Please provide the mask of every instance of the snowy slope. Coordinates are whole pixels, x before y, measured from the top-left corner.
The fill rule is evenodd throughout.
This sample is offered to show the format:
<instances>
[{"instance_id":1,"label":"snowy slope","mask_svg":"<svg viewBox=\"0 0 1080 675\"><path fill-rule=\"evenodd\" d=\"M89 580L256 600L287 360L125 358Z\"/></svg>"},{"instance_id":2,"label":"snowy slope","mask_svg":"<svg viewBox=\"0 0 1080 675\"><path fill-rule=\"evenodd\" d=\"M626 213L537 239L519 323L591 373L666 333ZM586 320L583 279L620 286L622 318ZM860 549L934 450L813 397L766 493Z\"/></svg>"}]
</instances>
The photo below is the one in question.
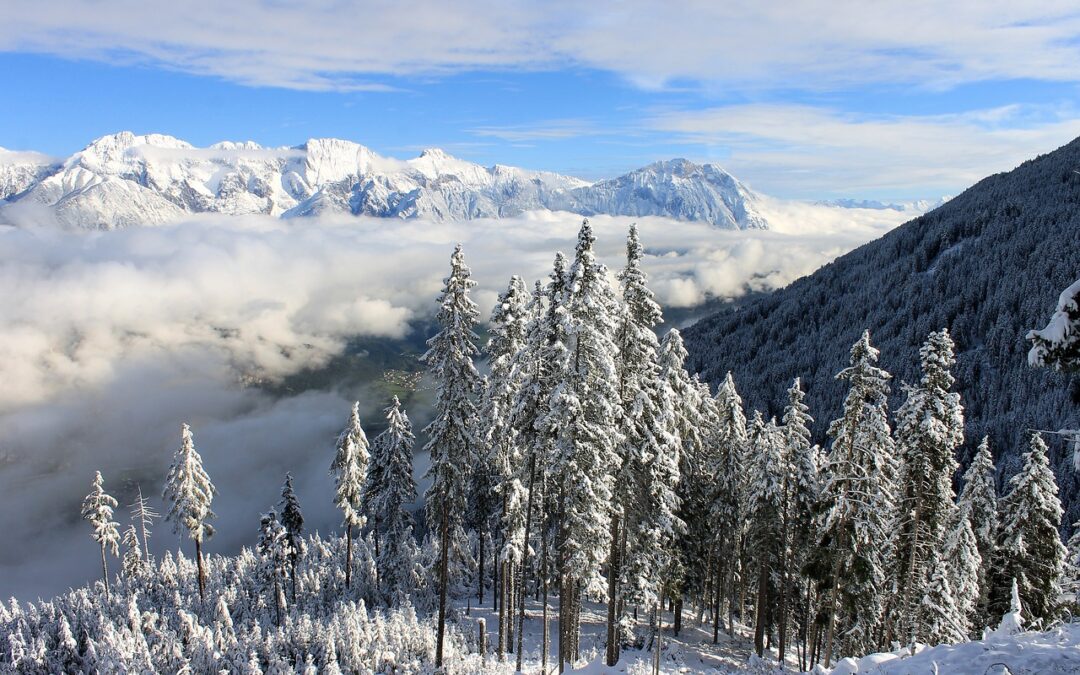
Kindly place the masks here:
<instances>
[{"instance_id":1,"label":"snowy slope","mask_svg":"<svg viewBox=\"0 0 1080 675\"><path fill-rule=\"evenodd\" d=\"M253 143L220 143L203 149L166 135L138 135L123 132L99 138L59 164L24 153L0 153L0 199L11 201L29 200L53 209L60 220L70 226L107 229L139 223L158 224L192 213L261 214L285 217L299 217L330 213L439 220L512 217L534 210L563 210L588 215L662 216L707 223L726 229L764 229L769 225L754 207L758 197L731 175L714 165L696 165L683 159L656 163L625 175L593 184L568 176L501 165L483 167L432 148L405 162L379 155L363 145L338 139L312 139L297 147L266 148Z\"/></svg>"}]
</instances>

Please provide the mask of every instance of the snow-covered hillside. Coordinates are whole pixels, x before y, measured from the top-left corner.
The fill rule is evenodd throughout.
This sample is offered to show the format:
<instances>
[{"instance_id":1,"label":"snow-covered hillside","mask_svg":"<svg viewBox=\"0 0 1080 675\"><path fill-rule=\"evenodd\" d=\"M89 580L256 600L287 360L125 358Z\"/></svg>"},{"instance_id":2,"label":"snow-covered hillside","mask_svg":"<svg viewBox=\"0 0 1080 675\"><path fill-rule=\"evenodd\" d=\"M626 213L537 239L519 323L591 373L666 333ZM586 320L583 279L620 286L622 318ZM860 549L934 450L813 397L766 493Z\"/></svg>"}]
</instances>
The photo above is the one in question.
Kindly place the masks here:
<instances>
[{"instance_id":1,"label":"snow-covered hillside","mask_svg":"<svg viewBox=\"0 0 1080 675\"><path fill-rule=\"evenodd\" d=\"M562 210L588 215L664 216L707 223L726 229L764 229L769 225L756 209L757 195L720 167L709 164L699 166L682 159L656 163L618 178L592 183L563 175L499 165L485 167L453 157L438 149L426 149L418 157L404 161L381 156L361 144L335 139L312 139L296 147L266 148L253 143L220 143L201 149L171 136L122 132L97 139L81 151L59 162L31 153L0 152L0 200L11 202L29 201L52 209L61 222L74 227L109 229L138 223L161 224L192 213L257 214L294 217L331 213L436 220L462 220L509 217L536 210Z\"/></svg>"}]
</instances>

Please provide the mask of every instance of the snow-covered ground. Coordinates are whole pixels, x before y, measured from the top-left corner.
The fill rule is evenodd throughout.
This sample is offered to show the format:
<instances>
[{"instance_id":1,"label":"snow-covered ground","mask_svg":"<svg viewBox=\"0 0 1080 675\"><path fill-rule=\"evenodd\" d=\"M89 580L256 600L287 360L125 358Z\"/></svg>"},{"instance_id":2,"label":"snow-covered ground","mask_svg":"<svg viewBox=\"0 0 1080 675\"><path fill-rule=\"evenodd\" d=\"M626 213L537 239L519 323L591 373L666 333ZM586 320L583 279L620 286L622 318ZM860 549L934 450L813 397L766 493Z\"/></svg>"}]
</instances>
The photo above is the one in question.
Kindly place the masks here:
<instances>
[{"instance_id":1,"label":"snow-covered ground","mask_svg":"<svg viewBox=\"0 0 1080 675\"><path fill-rule=\"evenodd\" d=\"M1080 623L1060 625L1044 632L1035 631L1009 635L988 635L986 640L932 647L920 647L914 656L906 650L868 655L859 659L842 659L833 669L817 668L814 675L850 675L857 673L880 675L1046 675L1080 673ZM682 631L678 637L672 634L673 615L665 611L661 674L710 673L741 673L756 674L795 673L799 670L791 660L781 669L774 656L759 659L754 656L751 637L747 628L737 623L737 637L733 639L721 629L718 643L713 645L711 625L696 622L696 609L688 605L684 610ZM586 603L582 618L581 657L570 672L576 675L646 675L653 672L653 653L650 649L626 650L615 668L604 665L604 651L606 607L602 604ZM462 632L470 632L475 645L478 621L482 617L486 622L489 653L487 671L513 673L517 656L508 653L504 664L497 661L498 615L491 609L489 596L485 607L471 607L458 625ZM531 673L540 673L541 618L542 604L530 598L527 603L524 645L524 671ZM549 605L550 651L547 664L549 673L557 671L558 661L557 598L551 598Z\"/></svg>"}]
</instances>

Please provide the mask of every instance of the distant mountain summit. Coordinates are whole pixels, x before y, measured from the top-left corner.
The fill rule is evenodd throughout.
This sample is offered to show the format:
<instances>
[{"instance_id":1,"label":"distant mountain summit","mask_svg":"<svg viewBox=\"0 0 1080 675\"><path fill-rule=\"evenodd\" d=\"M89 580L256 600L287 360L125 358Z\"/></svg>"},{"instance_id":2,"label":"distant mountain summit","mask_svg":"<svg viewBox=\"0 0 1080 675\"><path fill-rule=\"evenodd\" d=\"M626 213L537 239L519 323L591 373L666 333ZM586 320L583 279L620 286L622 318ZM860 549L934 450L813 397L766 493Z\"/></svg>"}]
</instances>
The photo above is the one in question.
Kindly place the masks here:
<instances>
[{"instance_id":1,"label":"distant mountain summit","mask_svg":"<svg viewBox=\"0 0 1080 675\"><path fill-rule=\"evenodd\" d=\"M264 214L288 218L328 214L345 214L408 219L457 220L510 217L534 210L560 210L586 215L660 216L703 222L725 229L768 228L768 223L756 210L757 195L720 167L711 164L697 165L682 159L658 162L614 179L593 183L567 176L500 165L486 167L450 156L440 149L428 149L409 161L383 157L363 145L338 139L312 139L296 147L266 148L254 143L219 143L203 149L167 135L120 133L98 138L81 151L59 162L33 153L0 152L0 203L31 202L50 208L61 222L73 227L109 229L139 224L163 224L193 213Z\"/></svg>"}]
</instances>

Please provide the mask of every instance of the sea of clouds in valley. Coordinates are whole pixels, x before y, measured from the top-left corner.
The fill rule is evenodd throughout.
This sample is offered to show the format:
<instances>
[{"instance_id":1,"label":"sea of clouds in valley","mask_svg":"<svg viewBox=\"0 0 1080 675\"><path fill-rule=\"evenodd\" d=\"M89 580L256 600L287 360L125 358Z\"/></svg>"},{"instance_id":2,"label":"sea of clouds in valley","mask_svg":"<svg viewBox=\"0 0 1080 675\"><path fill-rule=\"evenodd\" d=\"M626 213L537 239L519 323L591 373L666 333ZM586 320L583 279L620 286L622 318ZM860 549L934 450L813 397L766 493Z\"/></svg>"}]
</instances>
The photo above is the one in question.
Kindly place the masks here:
<instances>
[{"instance_id":1,"label":"sea of clouds in valley","mask_svg":"<svg viewBox=\"0 0 1080 675\"><path fill-rule=\"evenodd\" d=\"M271 382L328 364L354 336L400 338L432 315L453 244L461 242L479 285L474 295L485 317L512 273L530 282L545 277L556 249L572 253L580 216L542 211L512 219L441 223L337 217L287 221L261 216L199 216L171 225L102 232L68 231L50 222L48 213L24 206L0 211L0 476L0 596L47 596L98 575L97 549L77 511L96 468L103 471L107 487L126 504L137 484L156 499L183 421L192 423L197 445L220 492L214 503L218 530L208 549L224 553L254 541L259 513L276 502L283 473L292 470L311 530L336 528L326 469L350 399L360 398L366 421L387 403L361 386L282 393L244 384L256 379ZM729 297L784 285L911 217L894 211L843 209L763 199L762 210L772 230L733 231L659 218L593 217L599 255L614 270L621 264L626 228L637 221L648 253L645 265L660 300L668 307L690 307L712 297ZM153 543L158 551L178 545L167 524L159 524Z\"/></svg>"}]
</instances>

